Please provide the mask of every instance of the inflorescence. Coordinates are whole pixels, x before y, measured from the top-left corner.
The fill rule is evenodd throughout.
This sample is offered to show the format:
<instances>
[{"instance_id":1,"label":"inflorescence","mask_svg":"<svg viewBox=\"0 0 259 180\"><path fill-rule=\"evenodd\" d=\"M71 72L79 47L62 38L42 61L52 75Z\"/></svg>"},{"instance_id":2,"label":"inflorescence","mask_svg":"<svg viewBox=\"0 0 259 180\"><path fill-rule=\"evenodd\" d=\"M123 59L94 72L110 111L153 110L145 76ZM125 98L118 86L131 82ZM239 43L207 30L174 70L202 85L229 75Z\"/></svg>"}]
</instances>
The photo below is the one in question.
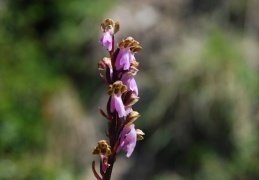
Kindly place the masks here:
<instances>
[{"instance_id":1,"label":"inflorescence","mask_svg":"<svg viewBox=\"0 0 259 180\"><path fill-rule=\"evenodd\" d=\"M105 140L100 140L92 153L100 156L100 175L95 168L95 162L92 163L92 170L97 180L110 180L113 166L116 159L116 154L123 150L126 154L126 157L130 157L134 150L138 140L143 140L144 133L140 129L136 129L134 122L141 116L138 112L133 110L132 106L139 100L138 93L138 87L134 77L137 73L139 64L135 58L135 53L139 52L142 48L139 43L131 37L127 37L118 43L118 47L115 47L114 36L120 29L119 23L115 22L111 19L107 19L101 24L102 36L100 42L103 47L109 52L109 57L104 57L98 64L98 69L101 71L100 75L104 80L107 85L108 89L107 93L109 97L107 104L107 108L106 112L100 108L100 112L108 121L108 130L107 135L109 139L109 143Z\"/></svg>"}]
</instances>

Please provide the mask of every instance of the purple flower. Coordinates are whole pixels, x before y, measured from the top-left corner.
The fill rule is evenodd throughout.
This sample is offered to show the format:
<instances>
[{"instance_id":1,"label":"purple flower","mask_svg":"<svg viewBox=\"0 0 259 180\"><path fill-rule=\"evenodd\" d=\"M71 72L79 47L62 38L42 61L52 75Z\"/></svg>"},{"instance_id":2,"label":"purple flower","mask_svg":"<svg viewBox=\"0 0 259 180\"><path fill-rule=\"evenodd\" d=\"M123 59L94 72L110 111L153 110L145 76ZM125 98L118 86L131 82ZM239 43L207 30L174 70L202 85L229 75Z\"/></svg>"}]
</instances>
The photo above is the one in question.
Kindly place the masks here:
<instances>
[{"instance_id":1,"label":"purple flower","mask_svg":"<svg viewBox=\"0 0 259 180\"><path fill-rule=\"evenodd\" d=\"M104 47L109 51L113 50L112 49L113 40L113 36L111 32L108 30L106 31L103 32L103 33L100 41L103 47Z\"/></svg>"},{"instance_id":2,"label":"purple flower","mask_svg":"<svg viewBox=\"0 0 259 180\"><path fill-rule=\"evenodd\" d=\"M124 105L121 98L121 94L120 93L118 94L113 94L111 97L110 107L110 111L113 112L116 110L118 114L119 117L122 118L120 117L125 117L126 115L126 113Z\"/></svg>"},{"instance_id":3,"label":"purple flower","mask_svg":"<svg viewBox=\"0 0 259 180\"><path fill-rule=\"evenodd\" d=\"M107 169L110 165L108 162L108 159L112 152L111 153L111 148L109 144L104 140L100 140L99 142L98 140L98 144L95 148L93 152L93 154L99 155L100 159L100 163L101 167L100 165L102 172L104 172L105 173Z\"/></svg>"},{"instance_id":4,"label":"purple flower","mask_svg":"<svg viewBox=\"0 0 259 180\"><path fill-rule=\"evenodd\" d=\"M104 154L100 154L100 156L101 162L100 160L101 164L101 168L104 173L105 173L107 169L110 165L108 163L108 157Z\"/></svg>"},{"instance_id":5,"label":"purple flower","mask_svg":"<svg viewBox=\"0 0 259 180\"><path fill-rule=\"evenodd\" d=\"M129 127L124 127L120 135L120 143L118 147L117 152L121 151L122 149L125 153L126 151L126 157L130 157L133 152L136 145L137 138L137 134L134 123L133 125L132 123Z\"/></svg>"},{"instance_id":6,"label":"purple flower","mask_svg":"<svg viewBox=\"0 0 259 180\"><path fill-rule=\"evenodd\" d=\"M127 89L132 91L135 92L135 93L138 97L138 88L135 80L133 76L134 75L128 74L125 73L122 77L121 80L123 83L123 84L127 86Z\"/></svg>"},{"instance_id":7,"label":"purple flower","mask_svg":"<svg viewBox=\"0 0 259 180\"><path fill-rule=\"evenodd\" d=\"M130 68L130 65L135 59L133 52L128 48L120 48L119 52L116 59L115 66L117 70L122 70L120 69L127 70Z\"/></svg>"}]
</instances>

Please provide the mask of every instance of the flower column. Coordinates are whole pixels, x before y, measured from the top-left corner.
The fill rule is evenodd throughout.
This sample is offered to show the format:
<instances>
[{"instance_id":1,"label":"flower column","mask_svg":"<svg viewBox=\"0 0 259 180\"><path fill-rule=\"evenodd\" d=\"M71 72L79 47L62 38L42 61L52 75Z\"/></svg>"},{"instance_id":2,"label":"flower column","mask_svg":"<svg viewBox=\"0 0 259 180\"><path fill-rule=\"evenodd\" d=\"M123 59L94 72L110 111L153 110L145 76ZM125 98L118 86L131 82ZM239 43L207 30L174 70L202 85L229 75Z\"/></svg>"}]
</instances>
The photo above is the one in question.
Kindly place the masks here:
<instances>
[{"instance_id":1,"label":"flower column","mask_svg":"<svg viewBox=\"0 0 259 180\"><path fill-rule=\"evenodd\" d=\"M134 78L138 71L138 63L135 58L135 54L142 49L138 42L131 37L128 37L120 42L115 51L114 34L119 31L119 23L107 18L101 25L102 32L101 44L109 53L109 57L104 57L98 64L98 69L105 72L100 74L101 76L107 84L109 98L107 104L107 112L101 109L100 112L108 121L108 130L107 135L109 139L109 143L105 140L100 140L92 153L100 156L100 173L97 172L95 168L95 162L92 163L92 170L97 180L110 180L114 163L118 152L123 151L126 153L126 157L130 157L134 150L137 140L142 140L144 133L140 130L135 128L134 122L140 117L139 113L133 110L132 106L139 100L137 83Z\"/></svg>"}]
</instances>

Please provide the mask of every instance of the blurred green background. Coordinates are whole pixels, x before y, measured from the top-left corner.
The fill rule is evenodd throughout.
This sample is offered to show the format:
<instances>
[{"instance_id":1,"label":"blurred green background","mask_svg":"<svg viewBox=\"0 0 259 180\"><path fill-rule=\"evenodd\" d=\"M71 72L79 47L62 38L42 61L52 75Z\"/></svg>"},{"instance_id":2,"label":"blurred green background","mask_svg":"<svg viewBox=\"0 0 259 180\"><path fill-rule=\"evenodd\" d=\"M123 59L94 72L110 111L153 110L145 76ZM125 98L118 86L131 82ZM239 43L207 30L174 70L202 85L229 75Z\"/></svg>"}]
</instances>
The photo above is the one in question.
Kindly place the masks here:
<instances>
[{"instance_id":1,"label":"blurred green background","mask_svg":"<svg viewBox=\"0 0 259 180\"><path fill-rule=\"evenodd\" d=\"M6 180L21 179L58 179L62 180L85 179L94 179L90 167L91 161L99 159L91 154L97 140L105 138L106 121L98 114L98 107L104 107L107 100L106 88L99 77L97 63L106 53L99 43L101 21L109 16L120 22L121 30L117 36L117 40L127 36L132 36L140 42L144 50L135 56L140 63L140 71L136 77L140 90L140 102L134 107L142 115L135 125L146 133L145 140L139 143L130 160L120 154L114 168L113 179L131 179L172 180L193 179L198 180L259 179L259 30L259 2L251 0L222 0L218 1L206 0L153 0L133 1L79 0L70 1L60 0L0 0L0 179Z\"/></svg>"}]
</instances>

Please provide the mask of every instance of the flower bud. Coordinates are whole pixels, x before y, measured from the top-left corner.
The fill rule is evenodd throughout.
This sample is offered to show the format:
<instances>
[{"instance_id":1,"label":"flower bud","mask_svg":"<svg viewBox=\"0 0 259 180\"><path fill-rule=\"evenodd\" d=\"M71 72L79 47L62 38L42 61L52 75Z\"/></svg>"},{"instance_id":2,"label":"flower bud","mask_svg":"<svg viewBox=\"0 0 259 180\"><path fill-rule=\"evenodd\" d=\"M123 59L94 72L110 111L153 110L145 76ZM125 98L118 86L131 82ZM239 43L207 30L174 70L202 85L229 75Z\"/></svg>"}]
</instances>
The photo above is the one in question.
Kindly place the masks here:
<instances>
[{"instance_id":1,"label":"flower bud","mask_svg":"<svg viewBox=\"0 0 259 180\"><path fill-rule=\"evenodd\" d=\"M137 136L137 140L140 141L144 139L144 137L143 137L145 134L142 130L138 129L136 129Z\"/></svg>"},{"instance_id":2,"label":"flower bud","mask_svg":"<svg viewBox=\"0 0 259 180\"><path fill-rule=\"evenodd\" d=\"M128 91L130 92L127 92L125 96L123 101L125 106L128 107L134 105L137 101L138 103L139 97L132 91Z\"/></svg>"},{"instance_id":3,"label":"flower bud","mask_svg":"<svg viewBox=\"0 0 259 180\"><path fill-rule=\"evenodd\" d=\"M133 111L129 113L126 118L126 122L125 126L128 127L136 121L140 116L140 115L137 111Z\"/></svg>"}]
</instances>

